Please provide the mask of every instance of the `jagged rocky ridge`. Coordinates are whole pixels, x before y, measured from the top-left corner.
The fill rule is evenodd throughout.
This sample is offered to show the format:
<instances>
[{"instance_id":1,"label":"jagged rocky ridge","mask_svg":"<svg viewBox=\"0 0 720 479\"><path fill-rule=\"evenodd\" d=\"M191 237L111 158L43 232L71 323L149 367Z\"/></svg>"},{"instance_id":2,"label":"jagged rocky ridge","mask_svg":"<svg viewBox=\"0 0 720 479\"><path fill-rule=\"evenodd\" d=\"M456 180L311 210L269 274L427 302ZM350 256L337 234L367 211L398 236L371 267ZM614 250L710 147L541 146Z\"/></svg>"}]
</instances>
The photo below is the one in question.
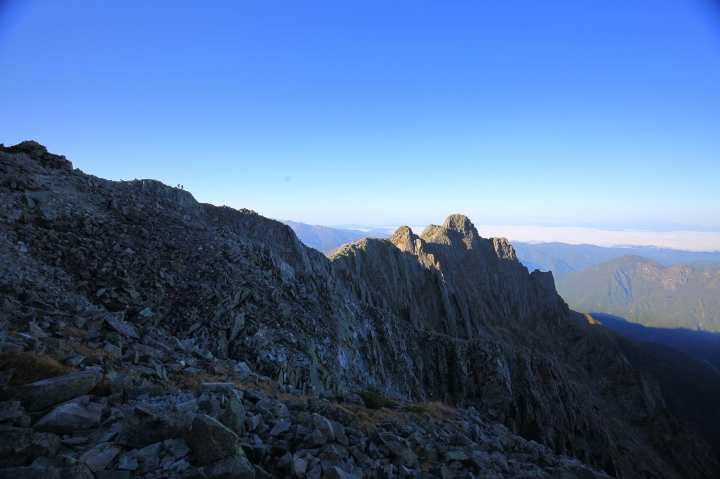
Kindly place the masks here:
<instances>
[{"instance_id":1,"label":"jagged rocky ridge","mask_svg":"<svg viewBox=\"0 0 720 479\"><path fill-rule=\"evenodd\" d=\"M331 260L300 243L289 227L247 211L200 204L188 193L151 180L113 182L82 173L35 142L0 149L0 259L2 263L0 337L4 361L44 352L80 373L83 386L63 394L49 393L50 404L33 405L17 372L4 369L0 421L4 426L3 455L19 458L1 464L8 477L48 470L74 471L99 477L213 477L264 477L268 470L276 477L395 477L449 476L442 462L459 474L486 477L589 477L607 474L623 477L711 477L718 472L714 457L702 440L668 411L654 379L640 374L620 353L613 334L570 311L556 293L550 273L527 273L505 239L481 239L469 219L453 214L443 226L429 226L420 237L403 227L389 240L365 240L343 247ZM363 407L352 392L369 389L409 402L441 401L458 408L443 423L396 410L396 421L362 427ZM151 442L131 433L150 426L161 431ZM248 381L276 387L270 398L247 386ZM76 380L63 375L41 389ZM341 407L319 397L351 401Z\"/></svg>"}]
</instances>

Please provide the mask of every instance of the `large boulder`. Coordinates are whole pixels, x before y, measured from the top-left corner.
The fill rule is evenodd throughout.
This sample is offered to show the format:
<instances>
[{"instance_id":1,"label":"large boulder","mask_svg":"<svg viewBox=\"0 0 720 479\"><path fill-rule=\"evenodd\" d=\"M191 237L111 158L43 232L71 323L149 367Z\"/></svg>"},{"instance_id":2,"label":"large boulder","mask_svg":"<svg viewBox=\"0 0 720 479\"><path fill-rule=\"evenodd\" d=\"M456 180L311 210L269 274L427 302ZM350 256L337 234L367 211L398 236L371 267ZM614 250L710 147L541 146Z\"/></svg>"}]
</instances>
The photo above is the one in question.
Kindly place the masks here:
<instances>
[{"instance_id":1,"label":"large boulder","mask_svg":"<svg viewBox=\"0 0 720 479\"><path fill-rule=\"evenodd\" d=\"M142 448L152 444L172 439L184 438L189 434L191 426L189 419L185 415L178 413L169 413L145 403L135 406L134 414L122 421L122 427L117 439L117 443L131 447Z\"/></svg>"},{"instance_id":2,"label":"large boulder","mask_svg":"<svg viewBox=\"0 0 720 479\"><path fill-rule=\"evenodd\" d=\"M96 403L91 403L84 407L81 403L75 402L70 402L56 406L49 414L43 417L33 426L36 431L49 432L60 435L71 434L75 430L95 428L100 425L102 414L102 406Z\"/></svg>"},{"instance_id":3,"label":"large boulder","mask_svg":"<svg viewBox=\"0 0 720 479\"><path fill-rule=\"evenodd\" d=\"M34 460L40 457L53 458L58 452L61 446L60 439L57 435L46 433L36 432L31 429L0 426L0 468L6 468L26 466L30 465Z\"/></svg>"},{"instance_id":4,"label":"large boulder","mask_svg":"<svg viewBox=\"0 0 720 479\"><path fill-rule=\"evenodd\" d=\"M239 445L239 437L231 430L218 421L207 415L202 414L195 417L192 424L192 430L188 439L188 443L194 452L197 466L203 466L212 462L217 461L226 457L235 455L244 457L244 453Z\"/></svg>"},{"instance_id":5,"label":"large boulder","mask_svg":"<svg viewBox=\"0 0 720 479\"><path fill-rule=\"evenodd\" d=\"M20 401L27 411L41 411L50 407L86 394L100 381L102 375L95 371L83 371L43 380L25 385L8 388L5 394L7 399Z\"/></svg>"}]
</instances>

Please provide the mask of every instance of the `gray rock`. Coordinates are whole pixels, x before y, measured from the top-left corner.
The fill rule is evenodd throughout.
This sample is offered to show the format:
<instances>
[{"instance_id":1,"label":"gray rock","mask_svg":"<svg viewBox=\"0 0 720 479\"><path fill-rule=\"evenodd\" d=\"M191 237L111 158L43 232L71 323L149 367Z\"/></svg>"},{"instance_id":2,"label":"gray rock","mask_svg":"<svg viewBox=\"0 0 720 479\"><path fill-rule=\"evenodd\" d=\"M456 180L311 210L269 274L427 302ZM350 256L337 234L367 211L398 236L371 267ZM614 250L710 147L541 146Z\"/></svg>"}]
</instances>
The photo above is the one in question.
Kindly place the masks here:
<instances>
[{"instance_id":1,"label":"gray rock","mask_svg":"<svg viewBox=\"0 0 720 479\"><path fill-rule=\"evenodd\" d=\"M93 475L84 465L78 465L66 467L44 466L35 465L26 467L13 467L4 469L0 469L0 479L36 479L40 478L45 479L93 479ZM114 479L116 478L97 475L94 478L101 479ZM126 479L128 476L117 478L118 479Z\"/></svg>"},{"instance_id":2,"label":"gray rock","mask_svg":"<svg viewBox=\"0 0 720 479\"><path fill-rule=\"evenodd\" d=\"M259 465L255 464L257 465L254 465L255 473L255 479L275 479L273 475L269 473Z\"/></svg>"},{"instance_id":3,"label":"gray rock","mask_svg":"<svg viewBox=\"0 0 720 479\"><path fill-rule=\"evenodd\" d=\"M304 479L308 465L308 463L305 459L301 458L296 455L293 455L291 467L290 472L293 476L300 479Z\"/></svg>"},{"instance_id":4,"label":"gray rock","mask_svg":"<svg viewBox=\"0 0 720 479\"><path fill-rule=\"evenodd\" d=\"M443 454L444 460L447 463L456 461L461 462L466 462L470 460L470 458L462 449L457 451L448 451Z\"/></svg>"},{"instance_id":5,"label":"gray rock","mask_svg":"<svg viewBox=\"0 0 720 479\"><path fill-rule=\"evenodd\" d=\"M272 409L272 411L273 415L277 418L287 418L290 414L287 406L281 402L277 402Z\"/></svg>"},{"instance_id":6,"label":"gray rock","mask_svg":"<svg viewBox=\"0 0 720 479\"><path fill-rule=\"evenodd\" d=\"M149 445L133 452L131 456L140 461L146 461L150 457L155 457L159 456L161 452L163 447L163 443L158 442Z\"/></svg>"},{"instance_id":7,"label":"gray rock","mask_svg":"<svg viewBox=\"0 0 720 479\"><path fill-rule=\"evenodd\" d=\"M138 334L134 327L130 324L124 321L124 313L109 313L105 315L105 321L114 329L119 333L133 339L140 339Z\"/></svg>"},{"instance_id":8,"label":"gray rock","mask_svg":"<svg viewBox=\"0 0 720 479\"><path fill-rule=\"evenodd\" d=\"M284 420L280 420L275 424L270 433L270 435L275 437L283 434L290 429L292 422Z\"/></svg>"},{"instance_id":9,"label":"gray rock","mask_svg":"<svg viewBox=\"0 0 720 479\"><path fill-rule=\"evenodd\" d=\"M24 348L20 345L15 343L0 341L0 360L4 360L18 355L23 352Z\"/></svg>"},{"instance_id":10,"label":"gray rock","mask_svg":"<svg viewBox=\"0 0 720 479\"><path fill-rule=\"evenodd\" d=\"M387 442L385 446L387 447L391 454L391 456L397 458L400 464L409 467L415 466L417 462L417 457L405 440L397 439L392 441Z\"/></svg>"},{"instance_id":11,"label":"gray rock","mask_svg":"<svg viewBox=\"0 0 720 479\"><path fill-rule=\"evenodd\" d=\"M34 429L39 431L48 432L60 435L72 434L72 432L81 429L97 428L100 424L102 411L102 406L93 402L86 407L76 403L71 402L57 406L48 414L43 417L34 425Z\"/></svg>"},{"instance_id":12,"label":"gray rock","mask_svg":"<svg viewBox=\"0 0 720 479\"><path fill-rule=\"evenodd\" d=\"M186 437L191 428L191 422L187 416L177 413L166 413L156 408L145 408L144 412L136 411L136 413L122 421L117 441L120 444L132 447L143 447L170 439Z\"/></svg>"},{"instance_id":13,"label":"gray rock","mask_svg":"<svg viewBox=\"0 0 720 479\"><path fill-rule=\"evenodd\" d=\"M21 403L18 401L4 401L0 403L0 423L5 422L11 422L19 418L24 414L24 410L21 406Z\"/></svg>"},{"instance_id":14,"label":"gray rock","mask_svg":"<svg viewBox=\"0 0 720 479\"><path fill-rule=\"evenodd\" d=\"M171 439L163 442L163 448L176 458L182 458L191 453L190 449L188 445L184 439Z\"/></svg>"},{"instance_id":15,"label":"gray rock","mask_svg":"<svg viewBox=\"0 0 720 479\"><path fill-rule=\"evenodd\" d=\"M36 459L40 457L51 458L55 457L61 446L60 439L57 435L46 433L35 432L31 429L0 426L0 468L17 467L30 465Z\"/></svg>"},{"instance_id":16,"label":"gray rock","mask_svg":"<svg viewBox=\"0 0 720 479\"><path fill-rule=\"evenodd\" d=\"M317 465L309 469L309 470L306 474L305 479L320 479L322 472L322 468L320 464L317 464Z\"/></svg>"},{"instance_id":17,"label":"gray rock","mask_svg":"<svg viewBox=\"0 0 720 479\"><path fill-rule=\"evenodd\" d=\"M326 469L324 467L324 471L323 478L332 479L358 479L362 476L348 473L344 471L338 467L334 466L331 466Z\"/></svg>"},{"instance_id":18,"label":"gray rock","mask_svg":"<svg viewBox=\"0 0 720 479\"><path fill-rule=\"evenodd\" d=\"M443 464L438 464L436 465L431 465L429 470L430 474L439 479L452 479L452 475L449 469Z\"/></svg>"},{"instance_id":19,"label":"gray rock","mask_svg":"<svg viewBox=\"0 0 720 479\"><path fill-rule=\"evenodd\" d=\"M279 454L281 457L277 462L275 466L276 471L284 475L286 475L290 471L293 460L293 456L291 452L289 452L287 447L277 449L277 453L273 450L274 455L278 456Z\"/></svg>"},{"instance_id":20,"label":"gray rock","mask_svg":"<svg viewBox=\"0 0 720 479\"><path fill-rule=\"evenodd\" d=\"M179 460L172 462L168 468L167 469L172 472L181 472L188 469L191 465L184 459L179 459Z\"/></svg>"},{"instance_id":21,"label":"gray rock","mask_svg":"<svg viewBox=\"0 0 720 479\"><path fill-rule=\"evenodd\" d=\"M160 458L155 455L150 455L145 458L141 463L140 461L140 467L135 471L134 471L136 475L141 475L154 471L159 468L160 462Z\"/></svg>"},{"instance_id":22,"label":"gray rock","mask_svg":"<svg viewBox=\"0 0 720 479\"><path fill-rule=\"evenodd\" d=\"M311 417L313 426L317 430L325 437L326 441L331 441L335 440L335 434L332 425L328 419L314 412Z\"/></svg>"},{"instance_id":23,"label":"gray rock","mask_svg":"<svg viewBox=\"0 0 720 479\"><path fill-rule=\"evenodd\" d=\"M220 421L238 435L242 435L244 431L244 427L246 412L241 402L236 398L231 398L228 402L219 418ZM249 429L254 430L259 423L254 425Z\"/></svg>"},{"instance_id":24,"label":"gray rock","mask_svg":"<svg viewBox=\"0 0 720 479\"><path fill-rule=\"evenodd\" d=\"M329 401L333 402L337 399L335 395L332 391L328 390L327 390L320 393L320 397Z\"/></svg>"},{"instance_id":25,"label":"gray rock","mask_svg":"<svg viewBox=\"0 0 720 479\"><path fill-rule=\"evenodd\" d=\"M255 479L255 469L245 456L232 456L206 465L196 471L185 477L189 478L206 479L216 478L227 479Z\"/></svg>"},{"instance_id":26,"label":"gray rock","mask_svg":"<svg viewBox=\"0 0 720 479\"><path fill-rule=\"evenodd\" d=\"M305 437L305 442L309 447L313 447L322 445L326 443L327 439L325 435L318 429L313 429L312 432Z\"/></svg>"},{"instance_id":27,"label":"gray rock","mask_svg":"<svg viewBox=\"0 0 720 479\"><path fill-rule=\"evenodd\" d=\"M93 371L84 371L44 380L22 386L8 388L9 399L21 401L27 411L40 411L88 393L98 382L102 377L100 373Z\"/></svg>"},{"instance_id":28,"label":"gray rock","mask_svg":"<svg viewBox=\"0 0 720 479\"><path fill-rule=\"evenodd\" d=\"M99 443L80 456L79 461L86 465L93 473L103 470L118 454L121 450L121 446L111 443Z\"/></svg>"},{"instance_id":29,"label":"gray rock","mask_svg":"<svg viewBox=\"0 0 720 479\"><path fill-rule=\"evenodd\" d=\"M130 471L135 471L139 466L138 460L129 453L120 455L118 462L118 469Z\"/></svg>"},{"instance_id":30,"label":"gray rock","mask_svg":"<svg viewBox=\"0 0 720 479\"><path fill-rule=\"evenodd\" d=\"M509 466L506 457L502 454L497 451L490 456L493 462L500 468L503 473L509 471Z\"/></svg>"},{"instance_id":31,"label":"gray rock","mask_svg":"<svg viewBox=\"0 0 720 479\"><path fill-rule=\"evenodd\" d=\"M131 476L130 471L110 470L102 470L104 471L99 471L95 473L95 479L129 479Z\"/></svg>"},{"instance_id":32,"label":"gray rock","mask_svg":"<svg viewBox=\"0 0 720 479\"><path fill-rule=\"evenodd\" d=\"M194 454L197 466L202 466L229 456L239 456L244 458L244 453L239 446L239 437L231 430L218 421L206 415L202 414L195 417L192 424L192 430L187 441Z\"/></svg>"},{"instance_id":33,"label":"gray rock","mask_svg":"<svg viewBox=\"0 0 720 479\"><path fill-rule=\"evenodd\" d=\"M233 391L237 387L234 383L230 382L205 382L201 384L201 388L209 391L216 392L229 392Z\"/></svg>"}]
</instances>

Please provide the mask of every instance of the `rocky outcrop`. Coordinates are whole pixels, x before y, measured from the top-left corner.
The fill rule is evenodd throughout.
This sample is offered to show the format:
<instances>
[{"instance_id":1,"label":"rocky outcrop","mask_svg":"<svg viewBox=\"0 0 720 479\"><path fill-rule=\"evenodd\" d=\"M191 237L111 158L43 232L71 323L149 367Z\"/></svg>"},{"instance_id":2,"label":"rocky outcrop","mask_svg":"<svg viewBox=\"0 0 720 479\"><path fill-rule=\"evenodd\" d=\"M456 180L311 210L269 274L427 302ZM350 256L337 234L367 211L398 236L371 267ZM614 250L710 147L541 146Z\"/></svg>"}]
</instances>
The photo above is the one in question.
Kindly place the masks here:
<instances>
[{"instance_id":1,"label":"rocky outcrop","mask_svg":"<svg viewBox=\"0 0 720 479\"><path fill-rule=\"evenodd\" d=\"M249 211L200 204L188 193L151 180L111 182L73 170L69 162L32 141L0 150L0 345L1 424L49 447L22 449L12 475L30 474L28 467L91 471L97 477L126 477L151 473L156 477L247 477L252 469L256 477L361 477L436 477L503 474L518 477L606 473L627 477L712 477L716 467L705 445L667 411L656 384L624 361L611 335L570 312L555 292L551 274L526 271L505 239L482 239L467 218L453 214L443 226L429 226L420 237L403 227L389 240L364 240L342 248L331 260L302 245L289 227ZM406 403L385 416L370 416L351 391L372 390ZM28 353L47 367L48 377L34 378L22 366ZM443 401L449 409L437 416L418 414L430 401ZM31 400L25 391L48 391L42 406ZM274 389L273 398L252 388L259 383ZM334 397L348 402L340 406L330 405Z\"/></svg>"},{"instance_id":2,"label":"rocky outcrop","mask_svg":"<svg viewBox=\"0 0 720 479\"><path fill-rule=\"evenodd\" d=\"M636 475L639 469L651 469L666 461L680 464L689 451L668 449L659 454L641 443L653 443L659 428L673 429L680 437L693 434L667 412L657 383L650 377L642 377L624 358L617 345L617 337L597 328L587 328L587 318L570 311L556 292L551 273L530 272L517 261L512 247L504 238L482 239L468 218L461 215L451 215L442 226L430 225L419 237L406 227L400 227L389 240L367 239L342 247L331 259L338 275L357 301L369 303L384 316L399 318L411 326L400 334L403 338L400 357L412 356L410 364L400 361L423 384L418 390L447 402L472 404L522 437L532 439L621 475ZM627 442L633 442L632 453L626 453ZM373 371L372 377L382 377L381 371ZM392 336L382 340L393 343Z\"/></svg>"},{"instance_id":3,"label":"rocky outcrop","mask_svg":"<svg viewBox=\"0 0 720 479\"><path fill-rule=\"evenodd\" d=\"M535 272L529 275L526 268L517 261L513 248L504 238L485 239L480 237L471 222L463 215L451 215L442 227L430 225L419 238L407 227L400 227L389 240L365 239L342 248L332 257L334 265L339 272L348 272L343 277L359 299L388 310L396 317L410 321L416 328L427 329L462 339L486 338L503 339L504 330L514 328L526 331L539 329L544 330L568 315L567 306L556 293L551 273Z\"/></svg>"}]
</instances>

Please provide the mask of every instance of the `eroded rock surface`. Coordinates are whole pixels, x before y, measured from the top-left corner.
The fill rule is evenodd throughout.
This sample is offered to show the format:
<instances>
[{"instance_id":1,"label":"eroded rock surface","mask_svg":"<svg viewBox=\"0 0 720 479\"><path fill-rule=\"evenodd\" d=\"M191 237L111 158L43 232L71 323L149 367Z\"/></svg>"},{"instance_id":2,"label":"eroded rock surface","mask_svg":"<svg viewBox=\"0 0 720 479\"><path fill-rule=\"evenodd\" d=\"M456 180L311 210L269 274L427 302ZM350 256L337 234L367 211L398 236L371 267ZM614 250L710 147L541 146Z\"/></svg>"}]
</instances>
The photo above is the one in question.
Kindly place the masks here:
<instances>
[{"instance_id":1,"label":"eroded rock surface","mask_svg":"<svg viewBox=\"0 0 720 479\"><path fill-rule=\"evenodd\" d=\"M526 271L505 239L482 239L468 218L454 214L441 226L430 226L419 236L403 227L389 240L364 240L341 248L331 260L300 243L289 227L251 212L197 203L190 193L150 180L113 182L85 174L33 141L0 150L0 426L4 437L20 438L0 445L6 453L0 477L16 477L53 469L58 477L403 477L650 477L712 477L718 472L715 459L703 441L668 411L654 379L642 375L624 359L611 334L570 311L556 294L550 274ZM354 391L374 390L400 402L396 409L368 410ZM22 367L30 358L42 367L46 377L36 378Z\"/></svg>"}]
</instances>

